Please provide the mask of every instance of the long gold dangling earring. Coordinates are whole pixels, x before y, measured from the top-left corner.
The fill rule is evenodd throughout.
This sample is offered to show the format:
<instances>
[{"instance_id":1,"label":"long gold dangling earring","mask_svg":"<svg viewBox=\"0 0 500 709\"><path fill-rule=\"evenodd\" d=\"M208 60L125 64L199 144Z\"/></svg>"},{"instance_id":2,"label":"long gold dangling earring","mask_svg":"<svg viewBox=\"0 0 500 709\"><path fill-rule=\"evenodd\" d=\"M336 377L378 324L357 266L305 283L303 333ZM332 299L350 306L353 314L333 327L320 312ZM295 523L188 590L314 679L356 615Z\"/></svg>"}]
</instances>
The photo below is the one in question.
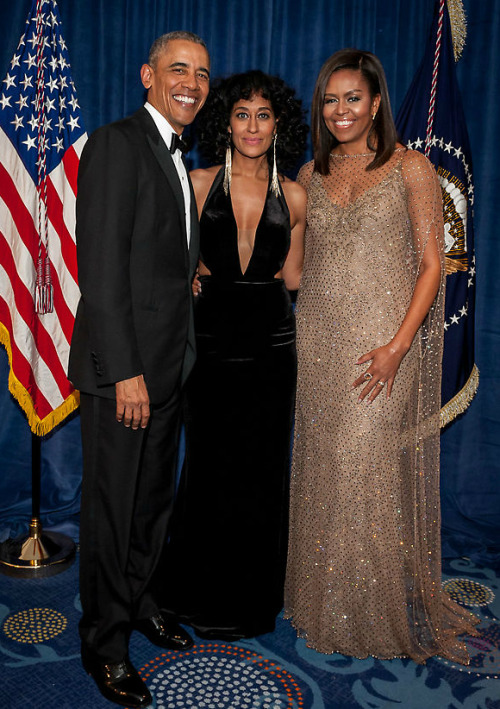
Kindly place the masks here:
<instances>
[{"instance_id":1,"label":"long gold dangling earring","mask_svg":"<svg viewBox=\"0 0 500 709\"><path fill-rule=\"evenodd\" d=\"M276 152L276 147L277 135L275 132L273 143L273 162L272 177L270 187L270 191L276 196L274 197L279 197L279 184L277 167Z\"/></svg>"},{"instance_id":2,"label":"long gold dangling earring","mask_svg":"<svg viewBox=\"0 0 500 709\"><path fill-rule=\"evenodd\" d=\"M231 137L231 132L228 135L228 144L226 149L225 166L223 185L224 192L226 196L229 194L231 184L232 172L232 160Z\"/></svg>"}]
</instances>

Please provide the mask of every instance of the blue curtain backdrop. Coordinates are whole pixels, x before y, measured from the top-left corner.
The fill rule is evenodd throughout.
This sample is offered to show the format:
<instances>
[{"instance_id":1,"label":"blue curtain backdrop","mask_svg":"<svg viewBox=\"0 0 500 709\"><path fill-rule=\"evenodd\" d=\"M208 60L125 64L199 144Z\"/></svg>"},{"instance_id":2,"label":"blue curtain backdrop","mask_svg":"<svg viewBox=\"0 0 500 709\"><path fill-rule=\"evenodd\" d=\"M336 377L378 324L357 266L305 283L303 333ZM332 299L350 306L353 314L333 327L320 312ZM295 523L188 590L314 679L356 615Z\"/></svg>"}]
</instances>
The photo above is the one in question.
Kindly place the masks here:
<instances>
[{"instance_id":1,"label":"blue curtain backdrop","mask_svg":"<svg viewBox=\"0 0 500 709\"><path fill-rule=\"evenodd\" d=\"M205 37L211 53L213 77L254 68L280 75L293 86L308 108L316 75L325 58L341 47L354 46L376 52L385 66L395 115L421 59L433 16L434 0L229 0L58 0L64 36L69 48L73 75L87 130L134 112L144 100L138 71L155 36L174 29L188 29ZM467 413L449 427L442 436L442 502L444 552L448 555L466 555L492 564L500 558L500 316L500 296L496 286L499 268L495 199L500 187L496 170L500 162L498 132L500 65L500 9L498 0L464 0L468 24L467 43L457 69L473 152L476 194L475 221L478 280L476 331L476 360L481 372L480 391ZM30 433L22 413L7 391L7 357L0 347L0 539L26 529L31 507ZM64 526L77 536L77 520L81 466L78 415L42 442L42 520L46 526ZM24 26L32 0L0 1L0 74L4 77Z\"/></svg>"}]
</instances>

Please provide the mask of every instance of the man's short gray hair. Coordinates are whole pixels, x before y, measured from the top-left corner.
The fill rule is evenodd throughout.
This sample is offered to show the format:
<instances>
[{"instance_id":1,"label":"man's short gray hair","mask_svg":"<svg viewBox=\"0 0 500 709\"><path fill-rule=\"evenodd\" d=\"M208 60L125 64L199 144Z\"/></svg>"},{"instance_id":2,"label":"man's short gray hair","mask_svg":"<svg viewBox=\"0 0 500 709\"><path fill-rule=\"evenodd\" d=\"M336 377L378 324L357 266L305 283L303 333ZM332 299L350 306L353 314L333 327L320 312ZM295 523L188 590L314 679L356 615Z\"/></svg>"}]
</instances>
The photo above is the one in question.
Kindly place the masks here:
<instances>
[{"instance_id":1,"label":"man's short gray hair","mask_svg":"<svg viewBox=\"0 0 500 709\"><path fill-rule=\"evenodd\" d=\"M202 46L208 51L205 41L195 34L191 32L180 30L182 31L173 31L162 35L155 40L151 46L148 58L148 63L154 70L159 57L165 50L169 41L174 40L184 40L193 42Z\"/></svg>"}]
</instances>

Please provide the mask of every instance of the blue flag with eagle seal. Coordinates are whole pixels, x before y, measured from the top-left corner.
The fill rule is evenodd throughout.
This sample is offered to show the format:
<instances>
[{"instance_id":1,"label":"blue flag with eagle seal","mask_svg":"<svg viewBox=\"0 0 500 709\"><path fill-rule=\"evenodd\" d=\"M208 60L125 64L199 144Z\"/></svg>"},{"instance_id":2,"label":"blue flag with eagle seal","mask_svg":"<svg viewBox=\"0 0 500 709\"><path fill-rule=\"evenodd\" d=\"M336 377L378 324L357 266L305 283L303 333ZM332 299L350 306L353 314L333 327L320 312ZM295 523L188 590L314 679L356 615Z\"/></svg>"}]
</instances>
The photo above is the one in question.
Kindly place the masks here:
<instances>
[{"instance_id":1,"label":"blue flag with eagle seal","mask_svg":"<svg viewBox=\"0 0 500 709\"><path fill-rule=\"evenodd\" d=\"M446 298L442 390L441 427L449 423L467 408L477 390L479 375L474 359L475 260L474 251L473 216L474 193L471 154L468 136L456 74L452 33L446 0L437 0L431 34L424 57L404 100L395 122L401 139L408 147L425 153L436 169L442 189L445 233Z\"/></svg>"}]
</instances>

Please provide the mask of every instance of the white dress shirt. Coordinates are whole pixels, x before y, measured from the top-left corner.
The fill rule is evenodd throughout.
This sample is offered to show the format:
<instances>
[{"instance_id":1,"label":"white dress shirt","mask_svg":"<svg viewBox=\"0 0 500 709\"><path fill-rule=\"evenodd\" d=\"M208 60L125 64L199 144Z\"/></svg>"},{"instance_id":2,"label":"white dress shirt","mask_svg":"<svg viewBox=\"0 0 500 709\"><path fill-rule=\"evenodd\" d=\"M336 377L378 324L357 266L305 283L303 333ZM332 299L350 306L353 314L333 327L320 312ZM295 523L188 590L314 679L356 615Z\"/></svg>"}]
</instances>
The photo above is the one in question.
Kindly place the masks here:
<instances>
[{"instance_id":1,"label":"white dress shirt","mask_svg":"<svg viewBox=\"0 0 500 709\"><path fill-rule=\"evenodd\" d=\"M178 149L171 155L177 171L183 192L185 209L185 220L188 247L190 242L191 218L190 220L191 197L187 172L182 157L182 152ZM148 111L152 117L168 149L170 149L172 134L175 132L165 117L154 107L147 101L144 106Z\"/></svg>"}]
</instances>

